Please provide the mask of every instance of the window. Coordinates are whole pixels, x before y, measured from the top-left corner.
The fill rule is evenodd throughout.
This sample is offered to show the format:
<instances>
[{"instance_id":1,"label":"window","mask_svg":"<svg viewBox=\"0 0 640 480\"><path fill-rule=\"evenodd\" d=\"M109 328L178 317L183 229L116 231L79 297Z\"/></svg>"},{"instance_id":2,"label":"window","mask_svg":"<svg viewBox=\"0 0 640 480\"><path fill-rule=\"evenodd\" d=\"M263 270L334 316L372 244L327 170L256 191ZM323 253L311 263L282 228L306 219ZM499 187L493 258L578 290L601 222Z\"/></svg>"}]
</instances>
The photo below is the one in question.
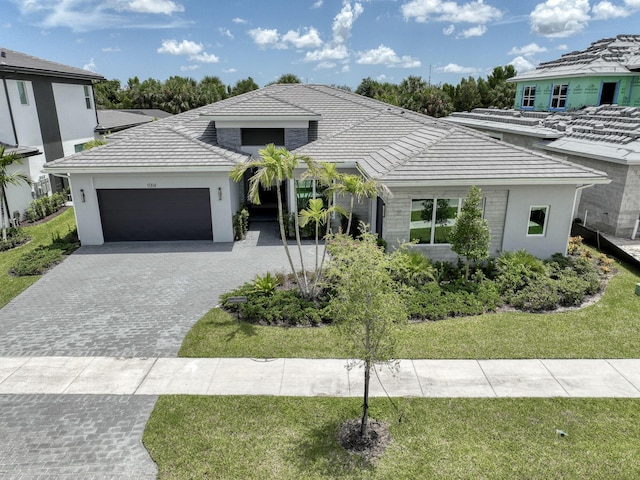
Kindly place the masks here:
<instances>
[{"instance_id":1,"label":"window","mask_svg":"<svg viewBox=\"0 0 640 480\"><path fill-rule=\"evenodd\" d=\"M308 180L296 180L296 189L297 207L299 211L308 207L309 200L313 198L322 198L326 207L325 191L326 187L322 186L319 181L307 179Z\"/></svg>"},{"instance_id":2,"label":"window","mask_svg":"<svg viewBox=\"0 0 640 480\"><path fill-rule=\"evenodd\" d=\"M90 86L84 85L84 93L86 108L88 109L92 109L91 95L91 91L89 87Z\"/></svg>"},{"instance_id":3,"label":"window","mask_svg":"<svg viewBox=\"0 0 640 480\"><path fill-rule=\"evenodd\" d=\"M24 81L18 81L17 84L20 100L21 105L27 105L29 104L28 99L26 86Z\"/></svg>"},{"instance_id":4,"label":"window","mask_svg":"<svg viewBox=\"0 0 640 480\"><path fill-rule=\"evenodd\" d=\"M417 239L420 244L447 244L450 231L454 224L459 213L462 202L460 198L436 198L432 199L420 199L412 200L410 223L410 240Z\"/></svg>"},{"instance_id":5,"label":"window","mask_svg":"<svg viewBox=\"0 0 640 480\"><path fill-rule=\"evenodd\" d=\"M550 109L562 109L566 108L566 102L568 86L567 84L558 84L553 86Z\"/></svg>"},{"instance_id":6,"label":"window","mask_svg":"<svg viewBox=\"0 0 640 480\"><path fill-rule=\"evenodd\" d=\"M535 86L527 86L523 88L522 104L522 108L534 108L536 88Z\"/></svg>"},{"instance_id":7,"label":"window","mask_svg":"<svg viewBox=\"0 0 640 480\"><path fill-rule=\"evenodd\" d=\"M241 140L243 146L264 146L271 143L275 144L277 146L284 146L284 128L243 128L241 132Z\"/></svg>"},{"instance_id":8,"label":"window","mask_svg":"<svg viewBox=\"0 0 640 480\"><path fill-rule=\"evenodd\" d=\"M74 149L75 153L83 152L85 143L79 143L81 144L76 144L74 145Z\"/></svg>"},{"instance_id":9,"label":"window","mask_svg":"<svg viewBox=\"0 0 640 480\"><path fill-rule=\"evenodd\" d=\"M549 206L531 206L530 209L528 226L527 235L534 236L543 236L546 234L546 230L548 215Z\"/></svg>"}]
</instances>

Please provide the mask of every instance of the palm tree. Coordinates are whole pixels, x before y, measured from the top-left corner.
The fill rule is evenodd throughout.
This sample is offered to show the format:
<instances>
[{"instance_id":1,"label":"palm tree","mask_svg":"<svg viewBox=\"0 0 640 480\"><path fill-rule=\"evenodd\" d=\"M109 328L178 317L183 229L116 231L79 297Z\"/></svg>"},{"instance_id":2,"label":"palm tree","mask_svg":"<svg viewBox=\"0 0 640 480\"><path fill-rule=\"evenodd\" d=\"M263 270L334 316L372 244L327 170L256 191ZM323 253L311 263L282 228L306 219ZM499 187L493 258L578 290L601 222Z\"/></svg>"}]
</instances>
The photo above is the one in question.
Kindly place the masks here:
<instances>
[{"instance_id":1,"label":"palm tree","mask_svg":"<svg viewBox=\"0 0 640 480\"><path fill-rule=\"evenodd\" d=\"M237 182L241 180L247 170L257 170L249 180L248 198L255 204L260 204L260 187L269 188L276 187L278 213L278 219L280 230L280 234L290 267L301 295L306 298L310 296L309 288L303 258L298 225L298 213L295 211L295 219L296 239L300 258L302 275L300 276L295 268L286 238L281 186L283 182L295 178L295 169L301 161L306 163L309 168L314 168L315 162L307 157L293 155L283 147L277 148L274 144L270 144L259 150L260 158L237 165L230 174L231 178Z\"/></svg>"},{"instance_id":2,"label":"palm tree","mask_svg":"<svg viewBox=\"0 0 640 480\"><path fill-rule=\"evenodd\" d=\"M6 190L9 185L13 185L17 186L23 183L30 185L31 181L27 175L22 172L8 173L8 167L13 164L21 164L20 156L14 152L5 155L5 146L0 144L0 192L1 196L0 201L0 212L2 241L7 241L7 236L5 218L5 206L6 209L7 220L9 216L9 207L6 195Z\"/></svg>"},{"instance_id":3,"label":"palm tree","mask_svg":"<svg viewBox=\"0 0 640 480\"><path fill-rule=\"evenodd\" d=\"M341 174L334 185L330 189L343 196L347 193L351 195L348 213L348 222L345 234L351 232L351 226L355 201L359 203L364 197L369 198L373 198L377 196L391 196L391 192L385 185L374 179L364 179L362 176L354 174Z\"/></svg>"}]
</instances>

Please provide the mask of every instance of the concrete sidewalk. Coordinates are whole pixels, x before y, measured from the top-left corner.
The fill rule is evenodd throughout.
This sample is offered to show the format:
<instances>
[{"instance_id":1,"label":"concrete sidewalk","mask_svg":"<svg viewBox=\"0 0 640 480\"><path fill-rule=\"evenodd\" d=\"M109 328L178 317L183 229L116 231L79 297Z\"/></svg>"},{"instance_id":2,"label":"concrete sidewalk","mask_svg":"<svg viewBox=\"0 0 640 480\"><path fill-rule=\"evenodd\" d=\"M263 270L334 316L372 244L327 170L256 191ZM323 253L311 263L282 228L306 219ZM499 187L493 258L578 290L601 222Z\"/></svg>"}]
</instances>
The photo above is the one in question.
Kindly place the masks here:
<instances>
[{"instance_id":1,"label":"concrete sidewalk","mask_svg":"<svg viewBox=\"0 0 640 480\"><path fill-rule=\"evenodd\" d=\"M0 395L36 394L72 395L160 395L164 394L213 395L331 396L338 397L361 396L363 389L363 373L360 367L346 368L347 360L214 358L124 358L102 357L0 357ZM640 398L640 359L594 359L572 360L550 359L525 359L521 360L400 360L398 371L394 375L386 366L378 370L378 376L372 376L371 396L383 396L387 392L394 397L615 397Z\"/></svg>"}]
</instances>

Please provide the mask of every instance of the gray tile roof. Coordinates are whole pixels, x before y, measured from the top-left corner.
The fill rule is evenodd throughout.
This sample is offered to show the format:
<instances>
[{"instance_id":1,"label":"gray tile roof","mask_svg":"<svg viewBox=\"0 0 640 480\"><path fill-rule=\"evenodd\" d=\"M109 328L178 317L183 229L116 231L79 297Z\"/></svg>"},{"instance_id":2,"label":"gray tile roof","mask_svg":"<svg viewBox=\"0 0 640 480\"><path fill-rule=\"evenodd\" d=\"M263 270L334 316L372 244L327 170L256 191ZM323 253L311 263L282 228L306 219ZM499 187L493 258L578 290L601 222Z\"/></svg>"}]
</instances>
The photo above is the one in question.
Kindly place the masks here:
<instances>
[{"instance_id":1,"label":"gray tile roof","mask_svg":"<svg viewBox=\"0 0 640 480\"><path fill-rule=\"evenodd\" d=\"M532 112L512 110L476 109L468 113L454 113L444 120L467 126L498 131L509 131L527 136L555 139L544 148L560 153L599 158L619 163L635 163L640 161L640 107L623 107L612 105L604 105L597 107L589 107L573 112ZM522 122L532 118L535 122L530 125Z\"/></svg>"},{"instance_id":2,"label":"gray tile roof","mask_svg":"<svg viewBox=\"0 0 640 480\"><path fill-rule=\"evenodd\" d=\"M117 131L147 123L152 122L154 118L139 114L125 112L120 110L102 110L98 109L97 113L99 125L96 127L96 131L107 133L111 131Z\"/></svg>"},{"instance_id":3,"label":"gray tile roof","mask_svg":"<svg viewBox=\"0 0 640 480\"><path fill-rule=\"evenodd\" d=\"M0 47L0 73L6 72L11 73L17 72L27 74L70 78L90 80L104 80L103 76L90 71L46 60L2 47Z\"/></svg>"},{"instance_id":4,"label":"gray tile roof","mask_svg":"<svg viewBox=\"0 0 640 480\"><path fill-rule=\"evenodd\" d=\"M58 171L100 167L123 168L198 166L232 167L235 163L244 161L249 155L218 147L215 124L202 115L227 115L230 111L242 116L251 116L258 112L267 115L279 114L272 109L277 105L297 116L302 112L319 115L317 140L298 148L294 153L308 155L319 161L358 164L363 172L373 178L402 183L438 181L459 181L470 182L475 179L528 182L532 184L541 182L573 182L588 179L605 182L605 175L585 167L560 161L549 156L492 140L483 134L332 87L301 84L276 84L171 117L120 132L109 137L113 143L103 147L55 161L48 165Z\"/></svg>"},{"instance_id":5,"label":"gray tile roof","mask_svg":"<svg viewBox=\"0 0 640 480\"><path fill-rule=\"evenodd\" d=\"M241 154L208 144L186 135L178 129L171 127L147 131L145 135L126 139L82 152L48 163L46 167L52 167L55 171L64 170L97 170L101 168L112 170L118 167L127 169L132 168L164 168L169 167L189 169L220 167L229 170L239 163L247 159L247 155Z\"/></svg>"},{"instance_id":6,"label":"gray tile roof","mask_svg":"<svg viewBox=\"0 0 640 480\"><path fill-rule=\"evenodd\" d=\"M512 82L524 81L545 78L593 75L609 74L613 73L617 75L636 74L633 70L640 68L640 35L619 35L613 38L605 38L592 43L587 49L568 53L552 61L540 63L536 69L516 76L508 81Z\"/></svg>"}]
</instances>

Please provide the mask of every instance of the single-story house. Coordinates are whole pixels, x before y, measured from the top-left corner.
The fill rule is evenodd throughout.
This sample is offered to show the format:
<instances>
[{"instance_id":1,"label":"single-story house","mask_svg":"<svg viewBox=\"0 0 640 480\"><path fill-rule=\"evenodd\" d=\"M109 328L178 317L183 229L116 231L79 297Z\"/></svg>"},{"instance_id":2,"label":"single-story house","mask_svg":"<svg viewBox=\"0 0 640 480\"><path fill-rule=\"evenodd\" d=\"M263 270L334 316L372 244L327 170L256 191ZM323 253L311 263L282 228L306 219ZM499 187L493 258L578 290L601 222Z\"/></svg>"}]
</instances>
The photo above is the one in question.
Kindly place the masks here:
<instances>
[{"instance_id":1,"label":"single-story house","mask_svg":"<svg viewBox=\"0 0 640 480\"><path fill-rule=\"evenodd\" d=\"M599 171L490 138L485 134L329 86L301 84L276 84L112 135L109 144L50 163L46 168L50 174L67 176L71 184L80 239L84 245L97 245L110 241L197 240L228 242L233 240L232 218L246 199L246 182L233 182L228 174L237 164L250 160L265 144L274 143L300 155L307 155L318 161L337 163L340 171L358 173L386 184L394 195L362 202L357 213L392 246L401 240L420 239L417 247L434 259L455 259L445 235L459 212L464 196L473 184L483 191L484 213L492 232L491 253L524 248L543 258L557 252L565 252L577 193L583 188L610 181ZM309 191L309 182L290 181L286 186L286 200L290 211L295 207L300 189Z\"/></svg>"}]
</instances>

